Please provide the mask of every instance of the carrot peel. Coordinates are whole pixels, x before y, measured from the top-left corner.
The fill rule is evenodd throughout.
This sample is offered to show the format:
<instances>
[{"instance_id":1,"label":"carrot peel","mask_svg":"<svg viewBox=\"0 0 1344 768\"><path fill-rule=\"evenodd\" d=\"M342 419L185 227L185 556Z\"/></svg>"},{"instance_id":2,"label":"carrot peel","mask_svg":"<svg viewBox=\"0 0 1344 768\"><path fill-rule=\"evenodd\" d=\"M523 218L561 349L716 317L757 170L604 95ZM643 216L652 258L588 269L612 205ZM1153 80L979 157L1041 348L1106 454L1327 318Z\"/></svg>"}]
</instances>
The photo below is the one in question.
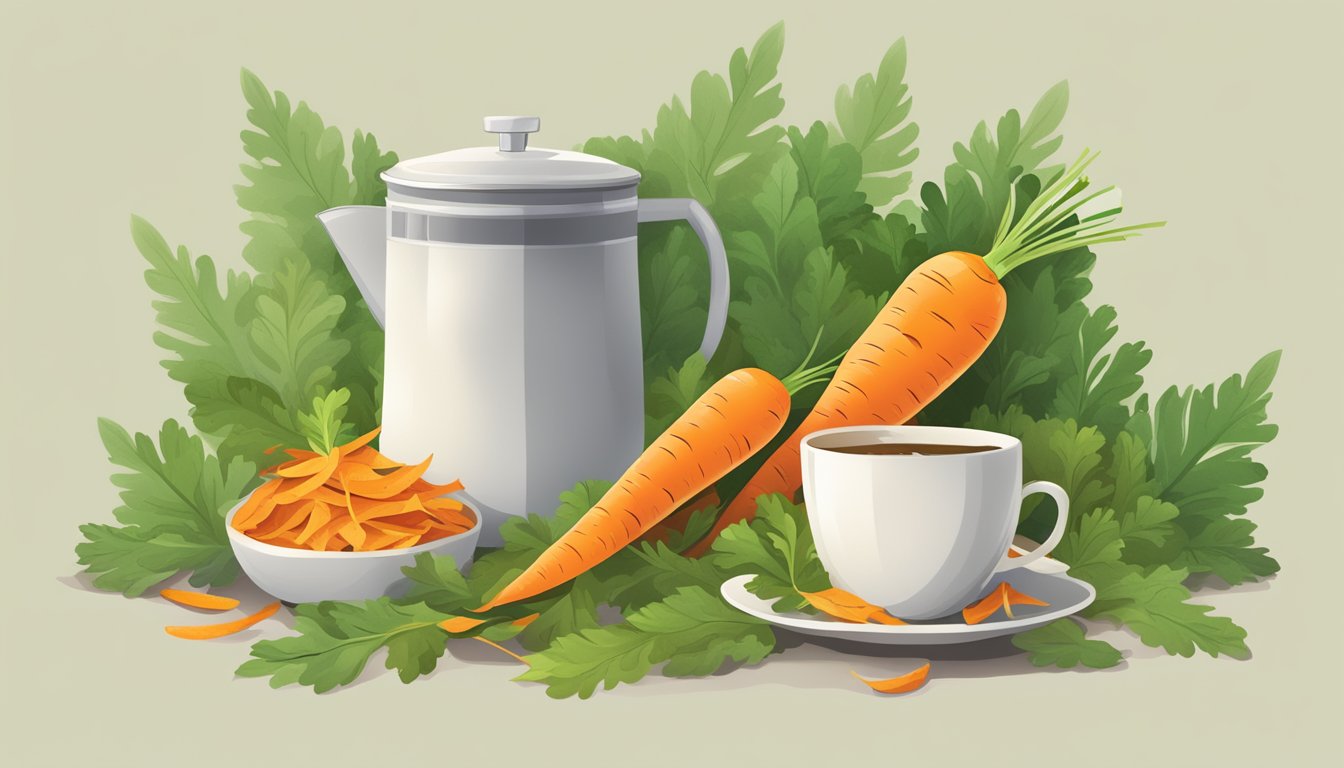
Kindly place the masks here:
<instances>
[{"instance_id":1,"label":"carrot peel","mask_svg":"<svg viewBox=\"0 0 1344 768\"><path fill-rule=\"evenodd\" d=\"M1023 605L1046 606L1050 604L1018 591L1007 582L1002 582L984 598L963 609L962 613L964 621L970 625L977 624L987 619L1002 608L1008 618L1013 618L1012 605Z\"/></svg>"},{"instance_id":2,"label":"carrot peel","mask_svg":"<svg viewBox=\"0 0 1344 768\"><path fill-rule=\"evenodd\" d=\"M866 623L873 622L886 625L904 625L905 622L893 616L880 606L873 605L853 594L844 590L832 587L818 592L799 592L813 607L834 618L853 623Z\"/></svg>"},{"instance_id":3,"label":"carrot peel","mask_svg":"<svg viewBox=\"0 0 1344 768\"><path fill-rule=\"evenodd\" d=\"M166 588L160 591L160 596L175 603L188 607L210 610L230 610L239 606L238 599L192 591Z\"/></svg>"},{"instance_id":4,"label":"carrot peel","mask_svg":"<svg viewBox=\"0 0 1344 768\"><path fill-rule=\"evenodd\" d=\"M214 624L185 626L168 626L164 628L168 634L182 639L197 640L215 639L237 633L246 629L275 614L281 605L277 600L254 613L233 621Z\"/></svg>"},{"instance_id":5,"label":"carrot peel","mask_svg":"<svg viewBox=\"0 0 1344 768\"><path fill-rule=\"evenodd\" d=\"M919 689L926 683L932 663L926 663L907 674L887 679L876 680L866 679L851 670L851 674L874 691L885 694L898 694L910 692Z\"/></svg>"}]
</instances>

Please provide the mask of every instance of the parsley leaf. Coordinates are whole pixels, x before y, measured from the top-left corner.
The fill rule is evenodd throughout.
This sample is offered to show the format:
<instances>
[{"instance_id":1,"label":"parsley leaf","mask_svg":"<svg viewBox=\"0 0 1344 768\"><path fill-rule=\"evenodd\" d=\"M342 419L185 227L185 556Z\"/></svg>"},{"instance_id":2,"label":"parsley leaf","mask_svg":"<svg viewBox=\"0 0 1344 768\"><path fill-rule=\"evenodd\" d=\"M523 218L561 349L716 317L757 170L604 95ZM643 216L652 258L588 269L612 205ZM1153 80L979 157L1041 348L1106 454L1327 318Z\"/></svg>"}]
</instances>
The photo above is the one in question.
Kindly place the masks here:
<instances>
[{"instance_id":1,"label":"parsley leaf","mask_svg":"<svg viewBox=\"0 0 1344 768\"><path fill-rule=\"evenodd\" d=\"M397 602L405 604L422 603L440 613L451 614L480 605L480 596L473 593L464 577L451 556L422 553L416 556L414 564L402 569L409 583L407 591Z\"/></svg>"},{"instance_id":2,"label":"parsley leaf","mask_svg":"<svg viewBox=\"0 0 1344 768\"><path fill-rule=\"evenodd\" d=\"M730 58L728 80L704 70L694 77L691 88L689 110L677 96L659 110L643 171L668 182L670 196L694 197L712 209L725 194L755 186L779 156L783 127L765 125L782 112L781 85L774 83L783 49L784 29L781 22L767 30L748 53L739 47Z\"/></svg>"},{"instance_id":3,"label":"parsley leaf","mask_svg":"<svg viewBox=\"0 0 1344 768\"><path fill-rule=\"evenodd\" d=\"M854 147L861 156L862 180L858 187L873 207L882 208L910 188L911 172L894 173L914 162L919 152L913 145L918 135L918 125L907 121L912 104L904 78L906 71L906 44L902 37L890 47L879 64L876 74L865 74L855 82L852 92L848 86L841 86L835 96L835 108L838 130L832 130Z\"/></svg>"},{"instance_id":4,"label":"parsley leaf","mask_svg":"<svg viewBox=\"0 0 1344 768\"><path fill-rule=\"evenodd\" d=\"M387 669L396 669L402 682L407 683L434 670L445 649L448 634L436 625L446 616L422 604L399 604L384 599L361 602L326 602L298 605L295 609L297 635L256 642L251 649L252 658L236 670L241 677L271 677L270 684L273 689L295 683L312 687L317 694L353 682L363 670L369 658L380 648L387 647Z\"/></svg>"},{"instance_id":5,"label":"parsley leaf","mask_svg":"<svg viewBox=\"0 0 1344 768\"><path fill-rule=\"evenodd\" d=\"M619 607L626 615L650 603L655 602L683 587L697 586L715 594L725 579L725 573L719 568L717 555L711 554L697 558L682 556L663 543L652 545L645 543L629 549L623 568L604 580L605 601Z\"/></svg>"},{"instance_id":6,"label":"parsley leaf","mask_svg":"<svg viewBox=\"0 0 1344 768\"><path fill-rule=\"evenodd\" d=\"M700 676L714 673L727 661L751 664L762 660L774 648L774 636L768 624L731 608L715 595L699 587L684 587L662 600L643 606L622 623L593 628L559 637L549 648L526 657L531 667L516 679L546 683L548 695L557 699L570 696L589 697L600 684L609 689L641 679L657 665L666 663L662 673L672 676Z\"/></svg>"},{"instance_id":7,"label":"parsley leaf","mask_svg":"<svg viewBox=\"0 0 1344 768\"><path fill-rule=\"evenodd\" d=\"M1152 352L1141 342L1125 343L1116 348L1113 353L1101 353L1118 331L1115 325L1116 311L1111 306L1102 306L1085 318L1076 333L1068 341L1051 414L1059 418L1071 418L1083 424L1096 426L1104 435L1114 436L1124 427L1131 415L1125 402L1139 390L1143 382L1141 372L1152 358Z\"/></svg>"},{"instance_id":8,"label":"parsley leaf","mask_svg":"<svg viewBox=\"0 0 1344 768\"><path fill-rule=\"evenodd\" d=\"M312 411L299 413L298 420L300 428L307 439L309 445L315 452L327 454L335 447L349 441L353 436L351 426L343 421L350 397L349 389L340 388L312 398Z\"/></svg>"},{"instance_id":9,"label":"parsley leaf","mask_svg":"<svg viewBox=\"0 0 1344 768\"><path fill-rule=\"evenodd\" d=\"M597 593L598 581L591 570L580 575L571 582L560 596L541 609L538 617L526 626L518 636L520 643L529 650L535 651L547 648L556 638L599 626L597 610Z\"/></svg>"},{"instance_id":10,"label":"parsley leaf","mask_svg":"<svg viewBox=\"0 0 1344 768\"><path fill-rule=\"evenodd\" d=\"M1036 666L1057 666L1063 668L1071 668L1081 664L1090 668L1100 669L1115 666L1123 660L1120 651L1104 641L1086 638L1082 628L1074 621L1066 618L1013 636L1012 643L1017 647L1028 652L1031 663Z\"/></svg>"},{"instance_id":11,"label":"parsley leaf","mask_svg":"<svg viewBox=\"0 0 1344 768\"><path fill-rule=\"evenodd\" d=\"M1268 555L1266 547L1253 547L1254 540L1251 534L1258 527L1247 519L1218 518L1208 522L1199 532L1189 537L1182 552L1173 560L1173 565L1195 573L1211 572L1229 584L1234 585L1276 573L1279 569L1278 562Z\"/></svg>"},{"instance_id":12,"label":"parsley leaf","mask_svg":"<svg viewBox=\"0 0 1344 768\"><path fill-rule=\"evenodd\" d=\"M1267 476L1264 467L1250 458L1251 449L1274 438L1278 427L1266 421L1266 406L1271 396L1269 391L1281 354L1274 351L1255 363L1244 378L1233 374L1216 389L1211 384L1199 390L1170 388L1160 396L1150 420L1144 400L1132 424L1151 436L1152 460L1157 496L1177 504L1184 516L1214 517L1243 515L1247 505L1264 495L1255 485Z\"/></svg>"},{"instance_id":13,"label":"parsley leaf","mask_svg":"<svg viewBox=\"0 0 1344 768\"><path fill-rule=\"evenodd\" d=\"M373 135L356 131L351 146L351 166L347 171L344 144L339 130L327 124L303 102L294 107L282 91L271 92L253 73L243 70L241 81L252 129L242 132L243 149L251 160L240 167L247 182L234 188L239 206L252 216L240 226L248 239L242 257L263 275L279 275L303 265L312 271L302 292L290 291L328 307L325 299L306 292L322 291L342 301L333 333L350 351L331 362L338 382L352 392L348 415L358 432L367 431L377 425L376 395L382 372L383 336L316 215L328 208L351 204L381 205L387 190L378 175L398 161L394 153L381 151ZM314 392L307 392L299 405L305 405ZM290 349L304 348L296 342Z\"/></svg>"},{"instance_id":14,"label":"parsley leaf","mask_svg":"<svg viewBox=\"0 0 1344 768\"><path fill-rule=\"evenodd\" d=\"M99 432L111 462L131 472L112 475L113 483L121 488L122 505L113 514L124 527L90 524L80 527L86 541L75 546L80 563L96 575L94 586L137 596L155 584L182 571L191 571L190 584L197 586L230 584L238 572L225 529L224 514L242 495L255 476L254 467L238 457L226 464L206 454L203 442L169 419L159 433L158 447L149 436L137 433L133 438L121 427L108 419L98 419Z\"/></svg>"},{"instance_id":15,"label":"parsley leaf","mask_svg":"<svg viewBox=\"0 0 1344 768\"><path fill-rule=\"evenodd\" d=\"M798 593L819 591L830 587L830 581L816 553L811 530L804 507L791 503L778 493L759 497L756 517L752 521L734 524L723 531L712 546L717 565L729 574L755 573L756 577L747 585L749 590L763 599L775 600L773 608L776 612L813 612L811 605Z\"/></svg>"},{"instance_id":16,"label":"parsley leaf","mask_svg":"<svg viewBox=\"0 0 1344 768\"><path fill-rule=\"evenodd\" d=\"M806 134L796 127L789 127L787 134L790 146L790 156L797 170L799 195L811 198L817 211L822 239L829 246L873 218L872 208L865 200L864 193L860 191L862 162L858 151L848 143L832 143L826 127L819 121L812 125Z\"/></svg>"},{"instance_id":17,"label":"parsley leaf","mask_svg":"<svg viewBox=\"0 0 1344 768\"><path fill-rule=\"evenodd\" d=\"M262 464L265 449L277 443L296 446L304 443L293 414L270 386L260 380L268 375L247 331L254 314L254 284L248 275L228 272L221 292L212 259L202 256L193 261L184 247L174 254L158 231L143 219L132 217L132 236L139 251L151 267L144 273L147 284L160 298L154 302L158 322L165 330L154 333L154 343L173 356L162 362L171 378L184 384L186 398L192 405L191 416L198 430L219 438L218 455L226 461L238 456L256 465Z\"/></svg>"},{"instance_id":18,"label":"parsley leaf","mask_svg":"<svg viewBox=\"0 0 1344 768\"><path fill-rule=\"evenodd\" d=\"M1190 657L1197 648L1215 657L1222 654L1243 658L1249 653L1244 641L1247 632L1227 618L1207 615L1213 607L1189 603L1190 593L1183 583L1189 572L1163 565L1146 572L1137 566L1109 563L1078 569L1076 575L1092 583L1098 591L1097 601L1083 611L1085 616L1114 619L1134 630L1146 645L1163 648L1167 653Z\"/></svg>"}]
</instances>

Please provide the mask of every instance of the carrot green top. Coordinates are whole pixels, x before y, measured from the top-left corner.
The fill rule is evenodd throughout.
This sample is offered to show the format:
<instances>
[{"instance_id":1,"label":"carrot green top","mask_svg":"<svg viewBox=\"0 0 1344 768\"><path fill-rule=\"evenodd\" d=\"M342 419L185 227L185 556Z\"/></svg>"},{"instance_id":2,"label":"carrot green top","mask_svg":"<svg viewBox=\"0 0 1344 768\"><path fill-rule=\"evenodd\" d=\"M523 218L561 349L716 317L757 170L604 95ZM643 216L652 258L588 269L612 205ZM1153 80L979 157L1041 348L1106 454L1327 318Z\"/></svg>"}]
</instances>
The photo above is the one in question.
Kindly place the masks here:
<instances>
[{"instance_id":1,"label":"carrot green top","mask_svg":"<svg viewBox=\"0 0 1344 768\"><path fill-rule=\"evenodd\" d=\"M1078 159L1042 191L1022 212L1015 222L1015 190L1010 187L1010 196L992 246L983 259L999 279L1016 267L1038 258L1067 250L1123 240L1136 235L1139 230L1163 226L1164 222L1152 222L1106 229L1123 209L1119 203L1100 212L1083 215L1080 211L1086 205L1115 190L1113 185L1085 195L1090 183L1083 173L1099 154L1085 150Z\"/></svg>"}]
</instances>

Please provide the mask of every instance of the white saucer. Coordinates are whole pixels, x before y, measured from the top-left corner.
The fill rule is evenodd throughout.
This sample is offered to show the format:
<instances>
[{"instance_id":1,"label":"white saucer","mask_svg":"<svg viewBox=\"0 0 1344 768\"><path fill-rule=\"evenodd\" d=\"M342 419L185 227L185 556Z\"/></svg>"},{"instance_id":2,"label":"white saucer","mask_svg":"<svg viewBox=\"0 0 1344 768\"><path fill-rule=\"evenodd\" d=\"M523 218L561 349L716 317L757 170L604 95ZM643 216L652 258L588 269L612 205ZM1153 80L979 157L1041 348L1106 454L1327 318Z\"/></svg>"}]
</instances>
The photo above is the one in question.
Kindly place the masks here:
<instances>
[{"instance_id":1,"label":"white saucer","mask_svg":"<svg viewBox=\"0 0 1344 768\"><path fill-rule=\"evenodd\" d=\"M1093 602L1097 594L1091 585L1060 572L1062 564L1044 558L1026 567L1005 572L996 576L985 592L1005 580L1021 592L1049 603L1046 607L1024 605L1014 606L1014 618L1007 618L1001 611L983 622L973 625L964 624L959 612L945 618L897 626L848 623L822 615L773 612L771 603L749 592L745 585L755 577L749 574L730 579L721 586L721 594L728 603L741 611L775 625L801 633L821 637L884 645L937 645L963 643L1010 635L1038 627L1077 612Z\"/></svg>"}]
</instances>

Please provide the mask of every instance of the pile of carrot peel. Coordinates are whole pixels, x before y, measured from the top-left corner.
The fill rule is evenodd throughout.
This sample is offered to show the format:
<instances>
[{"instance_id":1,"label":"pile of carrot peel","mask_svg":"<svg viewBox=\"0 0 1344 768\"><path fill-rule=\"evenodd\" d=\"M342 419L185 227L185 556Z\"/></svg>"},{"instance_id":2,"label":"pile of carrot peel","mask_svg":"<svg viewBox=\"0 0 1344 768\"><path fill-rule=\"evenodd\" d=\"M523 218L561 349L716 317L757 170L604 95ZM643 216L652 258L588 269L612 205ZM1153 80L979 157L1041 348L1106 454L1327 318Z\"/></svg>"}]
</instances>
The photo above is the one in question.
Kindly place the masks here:
<instances>
[{"instance_id":1,"label":"pile of carrot peel","mask_svg":"<svg viewBox=\"0 0 1344 768\"><path fill-rule=\"evenodd\" d=\"M406 548L468 531L477 523L472 513L459 501L444 495L462 490L460 481L437 486L422 479L432 457L416 465L406 465L389 459L368 444L378 433L376 429L325 454L297 448L285 451L292 459L262 471L272 478L253 492L231 521L233 527L251 538L272 545L317 551L370 551Z\"/></svg>"}]
</instances>

